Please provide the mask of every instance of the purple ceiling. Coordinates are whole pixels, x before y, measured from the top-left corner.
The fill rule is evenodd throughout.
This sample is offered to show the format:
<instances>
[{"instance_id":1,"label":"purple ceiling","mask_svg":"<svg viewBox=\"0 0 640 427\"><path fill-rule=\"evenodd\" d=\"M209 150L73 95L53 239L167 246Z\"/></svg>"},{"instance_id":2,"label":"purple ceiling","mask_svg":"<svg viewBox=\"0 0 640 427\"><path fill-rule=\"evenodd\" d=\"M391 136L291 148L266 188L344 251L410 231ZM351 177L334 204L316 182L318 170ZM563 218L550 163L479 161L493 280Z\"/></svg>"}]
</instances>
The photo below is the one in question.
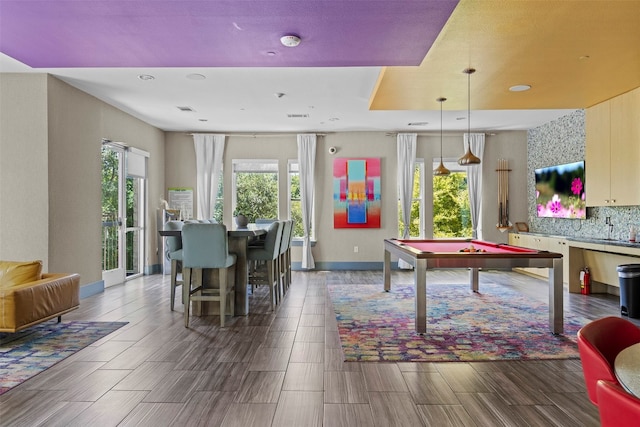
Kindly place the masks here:
<instances>
[{"instance_id":1,"label":"purple ceiling","mask_svg":"<svg viewBox=\"0 0 640 427\"><path fill-rule=\"evenodd\" d=\"M0 5L0 51L34 68L113 67L317 67L354 66L419 65L456 6L459 0L297 0L202 1L180 0L101 0L91 1L45 0L41 1L1 0ZM278 40L286 33L295 33L303 39L298 48L286 48Z\"/></svg>"}]
</instances>

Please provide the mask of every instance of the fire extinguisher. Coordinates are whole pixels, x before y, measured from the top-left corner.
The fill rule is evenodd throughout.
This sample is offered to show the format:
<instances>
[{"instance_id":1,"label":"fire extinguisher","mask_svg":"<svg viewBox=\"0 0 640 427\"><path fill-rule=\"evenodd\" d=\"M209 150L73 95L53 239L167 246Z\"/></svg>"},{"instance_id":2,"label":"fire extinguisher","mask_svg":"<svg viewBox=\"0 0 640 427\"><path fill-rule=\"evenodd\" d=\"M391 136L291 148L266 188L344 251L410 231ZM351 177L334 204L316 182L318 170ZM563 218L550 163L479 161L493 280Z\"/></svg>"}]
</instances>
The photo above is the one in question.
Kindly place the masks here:
<instances>
[{"instance_id":1,"label":"fire extinguisher","mask_svg":"<svg viewBox=\"0 0 640 427\"><path fill-rule=\"evenodd\" d=\"M580 288L581 294L587 295L590 294L590 273L588 267L585 267L584 269L580 271Z\"/></svg>"}]
</instances>

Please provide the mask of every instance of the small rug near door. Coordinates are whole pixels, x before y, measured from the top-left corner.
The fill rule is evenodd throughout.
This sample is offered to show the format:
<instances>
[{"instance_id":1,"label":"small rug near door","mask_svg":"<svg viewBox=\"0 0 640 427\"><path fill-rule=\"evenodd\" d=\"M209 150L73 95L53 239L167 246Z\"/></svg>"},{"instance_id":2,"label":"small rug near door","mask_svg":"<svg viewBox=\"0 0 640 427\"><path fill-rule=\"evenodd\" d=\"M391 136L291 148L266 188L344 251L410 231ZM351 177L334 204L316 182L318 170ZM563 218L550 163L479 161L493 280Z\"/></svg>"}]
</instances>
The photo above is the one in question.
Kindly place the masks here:
<instances>
[{"instance_id":1,"label":"small rug near door","mask_svg":"<svg viewBox=\"0 0 640 427\"><path fill-rule=\"evenodd\" d=\"M559 359L579 358L575 336L578 329L589 321L564 313L564 335L554 335L549 331L548 314L548 305L529 298L516 291L504 286L488 283L480 283L480 293L474 294L469 289L469 285L432 284L427 285L427 333L423 336L416 334L414 324L414 289L412 285L396 285L387 293L383 291L383 285L328 285L329 291L336 315L341 343L346 361L477 361Z\"/></svg>"},{"instance_id":2,"label":"small rug near door","mask_svg":"<svg viewBox=\"0 0 640 427\"><path fill-rule=\"evenodd\" d=\"M54 319L15 333L0 333L0 395L23 382L120 328L129 322L96 322L74 321L59 323Z\"/></svg>"}]
</instances>

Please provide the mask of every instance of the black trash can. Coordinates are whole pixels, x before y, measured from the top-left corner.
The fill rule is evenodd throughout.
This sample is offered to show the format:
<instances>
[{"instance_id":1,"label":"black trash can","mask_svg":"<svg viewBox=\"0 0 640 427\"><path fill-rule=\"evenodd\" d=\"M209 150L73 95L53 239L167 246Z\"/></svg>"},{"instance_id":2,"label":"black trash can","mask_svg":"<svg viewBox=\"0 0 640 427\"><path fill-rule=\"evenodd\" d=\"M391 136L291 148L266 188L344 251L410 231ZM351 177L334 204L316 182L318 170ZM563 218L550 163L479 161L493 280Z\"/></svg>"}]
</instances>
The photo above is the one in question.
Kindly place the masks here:
<instances>
[{"instance_id":1,"label":"black trash can","mask_svg":"<svg viewBox=\"0 0 640 427\"><path fill-rule=\"evenodd\" d=\"M633 318L640 318L640 264L624 264L617 267L620 289L620 302L621 314Z\"/></svg>"}]
</instances>

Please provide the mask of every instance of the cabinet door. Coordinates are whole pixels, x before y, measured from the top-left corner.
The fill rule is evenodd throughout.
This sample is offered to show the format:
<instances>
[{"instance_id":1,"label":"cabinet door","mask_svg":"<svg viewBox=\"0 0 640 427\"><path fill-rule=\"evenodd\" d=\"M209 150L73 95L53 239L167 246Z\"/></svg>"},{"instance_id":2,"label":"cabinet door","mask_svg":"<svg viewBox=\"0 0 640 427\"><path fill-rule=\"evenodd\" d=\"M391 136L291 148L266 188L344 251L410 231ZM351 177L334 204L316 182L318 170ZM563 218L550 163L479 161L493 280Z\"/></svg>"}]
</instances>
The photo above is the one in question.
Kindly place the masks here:
<instances>
[{"instance_id":1,"label":"cabinet door","mask_svg":"<svg viewBox=\"0 0 640 427\"><path fill-rule=\"evenodd\" d=\"M531 240L531 236L524 234L513 233L509 233L509 244L516 246L528 248L530 248Z\"/></svg>"},{"instance_id":2,"label":"cabinet door","mask_svg":"<svg viewBox=\"0 0 640 427\"><path fill-rule=\"evenodd\" d=\"M563 256L563 283L569 283L569 246L567 240L563 238L548 238L548 250L551 252L561 253Z\"/></svg>"},{"instance_id":3,"label":"cabinet door","mask_svg":"<svg viewBox=\"0 0 640 427\"><path fill-rule=\"evenodd\" d=\"M640 155L640 88L611 99L611 204L619 206L640 205Z\"/></svg>"},{"instance_id":4,"label":"cabinet door","mask_svg":"<svg viewBox=\"0 0 640 427\"><path fill-rule=\"evenodd\" d=\"M605 206L609 205L610 195L611 189L610 184L611 180L610 161L610 102L607 101L596 105L586 110L586 145L585 149L586 155L586 181L585 185L586 199L587 206Z\"/></svg>"},{"instance_id":5,"label":"cabinet door","mask_svg":"<svg viewBox=\"0 0 640 427\"><path fill-rule=\"evenodd\" d=\"M531 238L530 242L528 247L541 251L545 251L549 250L549 238L540 236L530 236Z\"/></svg>"}]
</instances>

